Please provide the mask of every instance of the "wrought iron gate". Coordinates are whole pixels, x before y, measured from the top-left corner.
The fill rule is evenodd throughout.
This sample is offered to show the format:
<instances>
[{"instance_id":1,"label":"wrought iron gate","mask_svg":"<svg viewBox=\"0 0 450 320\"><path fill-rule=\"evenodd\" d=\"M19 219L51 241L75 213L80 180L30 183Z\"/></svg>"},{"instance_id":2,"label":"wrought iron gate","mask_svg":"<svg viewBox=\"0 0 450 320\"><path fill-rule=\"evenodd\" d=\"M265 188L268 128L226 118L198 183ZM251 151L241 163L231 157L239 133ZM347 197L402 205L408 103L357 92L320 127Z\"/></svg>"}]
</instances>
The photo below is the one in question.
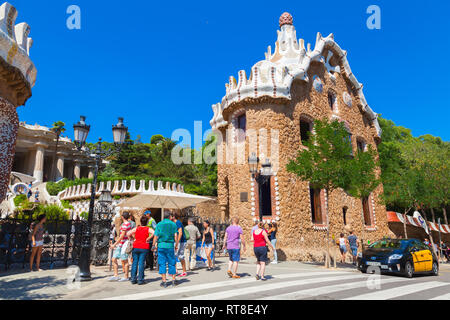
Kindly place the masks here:
<instances>
[{"instance_id":1,"label":"wrought iron gate","mask_svg":"<svg viewBox=\"0 0 450 320\"><path fill-rule=\"evenodd\" d=\"M83 231L86 226L86 222L81 220L60 220L58 221L47 221L45 225L46 232L44 236L44 243L41 261L41 265L49 265L50 268L59 267L66 267L69 265L77 264L80 252ZM29 239L31 220L26 220L7 218L5 219L0 219L0 267L5 270L18 267L25 268L29 262L31 247ZM94 220L92 228L92 242L93 248L91 256L92 263L95 265L105 265L108 260L108 255L109 237L111 225L111 220Z\"/></svg>"}]
</instances>

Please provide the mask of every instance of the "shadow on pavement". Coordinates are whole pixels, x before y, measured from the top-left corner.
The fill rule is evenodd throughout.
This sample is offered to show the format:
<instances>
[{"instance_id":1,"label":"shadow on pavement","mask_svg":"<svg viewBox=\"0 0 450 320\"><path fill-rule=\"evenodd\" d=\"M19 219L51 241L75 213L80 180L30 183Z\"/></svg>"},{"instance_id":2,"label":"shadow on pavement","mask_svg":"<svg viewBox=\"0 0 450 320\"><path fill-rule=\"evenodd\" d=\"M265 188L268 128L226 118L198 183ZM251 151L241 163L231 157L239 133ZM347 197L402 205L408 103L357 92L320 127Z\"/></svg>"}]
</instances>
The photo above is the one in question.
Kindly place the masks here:
<instances>
[{"instance_id":1,"label":"shadow on pavement","mask_svg":"<svg viewBox=\"0 0 450 320\"><path fill-rule=\"evenodd\" d=\"M52 299L62 296L62 294L56 294L33 292L44 288L46 289L50 289L53 287L63 286L66 285L67 281L66 279L59 279L53 276L47 276L43 277L39 277L26 279L0 280L0 295L1 299L16 300Z\"/></svg>"}]
</instances>

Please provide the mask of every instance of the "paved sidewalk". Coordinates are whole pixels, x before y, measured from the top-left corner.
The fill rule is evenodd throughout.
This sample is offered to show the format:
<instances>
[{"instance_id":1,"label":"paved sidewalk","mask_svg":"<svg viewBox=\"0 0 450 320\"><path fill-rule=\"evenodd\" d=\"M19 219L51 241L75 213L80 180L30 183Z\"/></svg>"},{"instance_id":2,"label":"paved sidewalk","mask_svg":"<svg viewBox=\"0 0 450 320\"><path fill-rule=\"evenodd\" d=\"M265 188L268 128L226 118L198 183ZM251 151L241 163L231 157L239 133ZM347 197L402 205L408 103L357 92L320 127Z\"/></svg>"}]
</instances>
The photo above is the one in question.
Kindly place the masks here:
<instances>
[{"instance_id":1,"label":"paved sidewalk","mask_svg":"<svg viewBox=\"0 0 450 320\"><path fill-rule=\"evenodd\" d=\"M47 270L40 272L27 272L21 269L6 272L0 272L0 300L37 300L44 299L48 300L65 299L98 299L151 290L160 290L159 285L160 278L156 271L146 271L146 276L150 285L142 286L134 286L129 283L114 283L107 281L107 277L113 274L108 267L97 267L91 266L93 281L73 283L74 273L72 268ZM341 272L358 275L360 272L350 264L338 264L336 268L326 269L322 264L294 262L290 261L277 264L270 264L267 268L269 274L275 275L306 272ZM196 270L187 278L182 280L188 286L201 284L207 282L222 281L227 278L225 272L227 265L227 258L222 257L217 259L217 272L209 273L202 269ZM248 258L241 261L240 274L244 277L253 277L255 267L253 258ZM443 279L448 279L450 275L450 263L444 263L439 267Z\"/></svg>"},{"instance_id":2,"label":"paved sidewalk","mask_svg":"<svg viewBox=\"0 0 450 320\"><path fill-rule=\"evenodd\" d=\"M92 276L94 280L90 282L78 283L73 283L74 273L75 269L69 268L63 268L46 270L39 272L28 272L22 269L14 270L6 272L0 272L0 300L42 300L40 299L50 300L59 299L68 294L95 285L101 279L107 276L107 267L91 267Z\"/></svg>"}]
</instances>

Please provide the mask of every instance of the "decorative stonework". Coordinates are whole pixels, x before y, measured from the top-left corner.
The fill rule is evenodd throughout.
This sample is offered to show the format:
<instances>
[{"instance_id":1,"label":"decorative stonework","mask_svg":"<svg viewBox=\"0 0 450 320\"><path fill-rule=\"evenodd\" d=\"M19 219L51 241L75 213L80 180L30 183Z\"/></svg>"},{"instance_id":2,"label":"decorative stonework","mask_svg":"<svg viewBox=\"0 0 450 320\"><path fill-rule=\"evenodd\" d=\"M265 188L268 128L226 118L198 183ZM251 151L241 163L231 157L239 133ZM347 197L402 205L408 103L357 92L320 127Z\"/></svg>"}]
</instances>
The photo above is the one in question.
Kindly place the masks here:
<instances>
[{"instance_id":1,"label":"decorative stonework","mask_svg":"<svg viewBox=\"0 0 450 320\"><path fill-rule=\"evenodd\" d=\"M370 209L374 216L369 227L364 225L362 200L351 197L340 189L333 190L326 195L324 190L319 200L323 209L323 217L313 224L309 185L308 181L303 181L296 175L287 171L286 166L296 156L299 149L304 147L302 143L300 120L337 119L344 122L348 131L353 134L352 144L355 151L355 138L360 137L373 147L380 132L375 125L368 126L365 118L369 118L367 110L362 110L366 100L361 100L361 88L356 89L350 80L351 72L344 62L346 53L335 46L331 38L320 38L316 44L317 50L305 49L305 53L300 53L302 45L296 43L293 25L283 24L279 33L275 54L268 54L266 60L258 63L252 68L252 75L249 80L240 73L240 86L232 77L227 87L227 94L216 108L217 112L212 123L222 134L234 127L232 116L246 110L247 129L257 134L257 141L266 136L268 137L267 145L272 147L272 137L266 133L276 129L279 133L276 144L278 159L269 158L273 165L277 162L277 174L273 177L272 202L272 216L265 220L279 220L277 237L280 250L288 260L323 261L325 254L327 231L331 238L336 238L342 232L353 230L359 238L364 237L365 241L374 241L389 234L385 207L379 200L383 192L382 184L373 193L369 202ZM248 163L223 163L218 166L218 201L224 209L224 216L231 217L238 216L247 242L249 240L251 228L259 216L257 186L249 175ZM272 154L272 148L261 151L261 144L255 147L249 144L241 156L245 158L255 151L260 159L265 159L261 152ZM328 95L330 91L335 92L340 114L336 114L337 107L331 110ZM319 76L323 86L322 93L316 91L313 85L315 75ZM345 107L344 92L348 93L357 108ZM241 200L241 193L249 193L247 202ZM296 69L303 65L308 66L303 72ZM286 81L292 77L296 80L288 85ZM346 208L344 224L343 208ZM224 122L224 118L231 123ZM331 249L338 249L331 245Z\"/></svg>"},{"instance_id":2,"label":"decorative stonework","mask_svg":"<svg viewBox=\"0 0 450 320\"><path fill-rule=\"evenodd\" d=\"M15 146L18 129L19 121L15 106L5 99L0 97L0 202L5 199L8 187L15 150Z\"/></svg>"},{"instance_id":3,"label":"decorative stonework","mask_svg":"<svg viewBox=\"0 0 450 320\"><path fill-rule=\"evenodd\" d=\"M352 99L349 93L348 92L344 92L343 94L343 98L344 102L348 107L352 107Z\"/></svg>"},{"instance_id":4,"label":"decorative stonework","mask_svg":"<svg viewBox=\"0 0 450 320\"><path fill-rule=\"evenodd\" d=\"M285 25L293 25L293 19L292 15L287 12L284 12L281 16L279 20L279 24L280 28L284 26Z\"/></svg>"},{"instance_id":5,"label":"decorative stonework","mask_svg":"<svg viewBox=\"0 0 450 320\"><path fill-rule=\"evenodd\" d=\"M322 93L323 91L323 84L319 76L315 75L314 74L313 81L313 86L314 88L317 92Z\"/></svg>"},{"instance_id":6,"label":"decorative stonework","mask_svg":"<svg viewBox=\"0 0 450 320\"><path fill-rule=\"evenodd\" d=\"M306 47L303 39L297 40L296 31L288 14L284 14L280 20L280 28L274 54L269 45L265 60L257 62L252 68L250 77L247 77L244 70L239 71L239 82L232 76L226 86L226 94L220 103L213 105L214 116L210 122L213 129L217 129L227 125L222 116L224 110L236 103L249 100L256 100L265 97L275 100L280 99L291 100L291 89L293 81L297 79L309 83L308 71L313 63L323 64L334 84L336 80L336 75L341 74L345 76L352 86L362 110L375 128L379 137L381 137L381 129L378 123L377 116L368 105L363 93L362 84L358 82L347 61L347 52L341 49L334 39L333 33L325 38L318 32L315 46L313 51L309 43Z\"/></svg>"},{"instance_id":7,"label":"decorative stonework","mask_svg":"<svg viewBox=\"0 0 450 320\"><path fill-rule=\"evenodd\" d=\"M36 79L37 71L29 56L30 49L33 43L32 39L29 38L30 28L25 22L15 25L14 26L17 16L17 10L9 3L5 2L0 7L0 57L4 59L10 65L17 68L21 73L30 87L34 86Z\"/></svg>"}]
</instances>

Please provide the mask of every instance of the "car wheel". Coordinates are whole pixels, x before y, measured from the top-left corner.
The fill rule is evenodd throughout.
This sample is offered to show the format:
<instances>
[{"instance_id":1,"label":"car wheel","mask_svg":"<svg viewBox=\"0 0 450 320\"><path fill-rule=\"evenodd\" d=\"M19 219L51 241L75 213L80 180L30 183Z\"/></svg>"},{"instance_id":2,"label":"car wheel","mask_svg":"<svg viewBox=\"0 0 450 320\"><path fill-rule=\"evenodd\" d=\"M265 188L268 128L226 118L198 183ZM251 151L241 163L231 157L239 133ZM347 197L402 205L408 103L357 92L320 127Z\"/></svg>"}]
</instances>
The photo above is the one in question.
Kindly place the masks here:
<instances>
[{"instance_id":1,"label":"car wheel","mask_svg":"<svg viewBox=\"0 0 450 320\"><path fill-rule=\"evenodd\" d=\"M404 272L406 277L411 278L413 277L414 272L414 268L412 263L410 262L412 261L407 261L405 265L405 269Z\"/></svg>"},{"instance_id":2,"label":"car wheel","mask_svg":"<svg viewBox=\"0 0 450 320\"><path fill-rule=\"evenodd\" d=\"M367 268L362 267L361 266L360 271L365 274L366 272L367 274Z\"/></svg>"},{"instance_id":3,"label":"car wheel","mask_svg":"<svg viewBox=\"0 0 450 320\"><path fill-rule=\"evenodd\" d=\"M433 262L432 267L432 275L437 276L439 275L439 268L437 262Z\"/></svg>"}]
</instances>

